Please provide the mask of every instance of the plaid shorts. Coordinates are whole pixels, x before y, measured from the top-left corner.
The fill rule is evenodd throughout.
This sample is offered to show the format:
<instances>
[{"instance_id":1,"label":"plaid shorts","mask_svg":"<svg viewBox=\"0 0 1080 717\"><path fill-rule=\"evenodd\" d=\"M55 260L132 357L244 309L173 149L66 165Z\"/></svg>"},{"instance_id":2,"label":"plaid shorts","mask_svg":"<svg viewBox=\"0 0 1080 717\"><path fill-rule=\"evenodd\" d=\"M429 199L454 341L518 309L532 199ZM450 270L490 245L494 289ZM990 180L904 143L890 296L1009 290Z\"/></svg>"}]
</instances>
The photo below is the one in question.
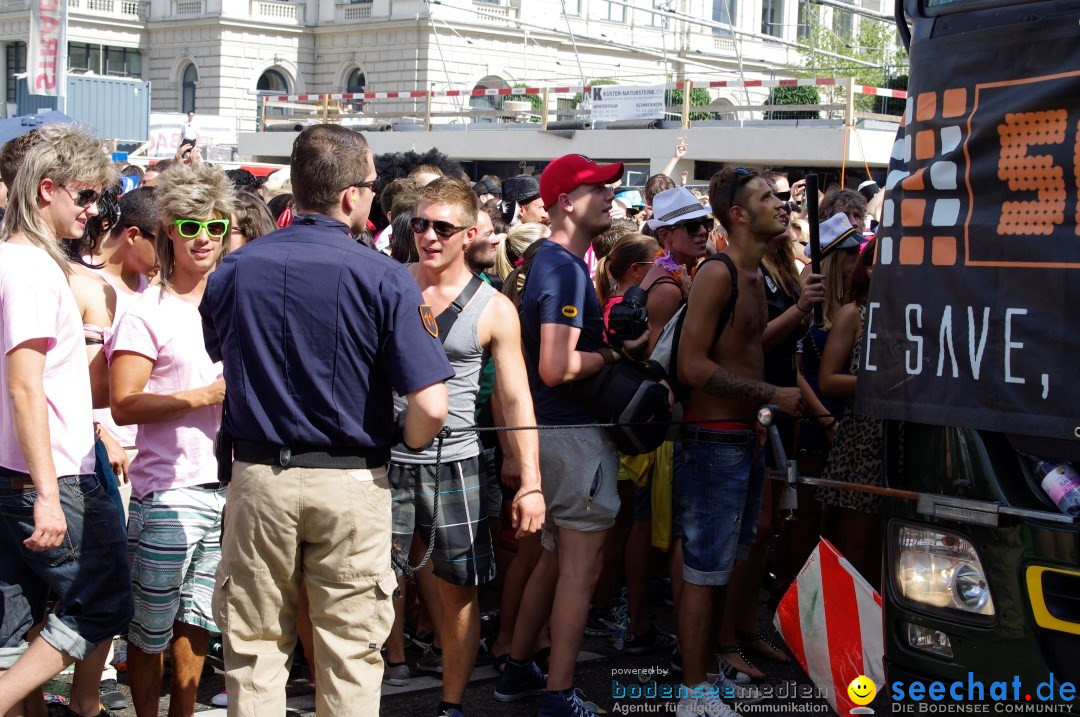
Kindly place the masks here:
<instances>
[{"instance_id":1,"label":"plaid shorts","mask_svg":"<svg viewBox=\"0 0 1080 717\"><path fill-rule=\"evenodd\" d=\"M489 582L495 575L495 564L491 537L484 505L484 489L486 480L481 471L479 456L442 463L440 471L438 513L434 547L431 558L435 575L453 584L468 586ZM425 542L430 538L435 490L435 466L431 464L407 464L391 462L387 468L392 493L393 539L395 550L407 556L415 530Z\"/></svg>"},{"instance_id":2,"label":"plaid shorts","mask_svg":"<svg viewBox=\"0 0 1080 717\"><path fill-rule=\"evenodd\" d=\"M211 605L216 572L221 555L222 514L225 503L225 489L195 487L158 491L141 499L131 496L128 529L128 548L136 613L130 623L128 640L148 655L166 651L173 636L173 625L175 620L217 632Z\"/></svg>"}]
</instances>

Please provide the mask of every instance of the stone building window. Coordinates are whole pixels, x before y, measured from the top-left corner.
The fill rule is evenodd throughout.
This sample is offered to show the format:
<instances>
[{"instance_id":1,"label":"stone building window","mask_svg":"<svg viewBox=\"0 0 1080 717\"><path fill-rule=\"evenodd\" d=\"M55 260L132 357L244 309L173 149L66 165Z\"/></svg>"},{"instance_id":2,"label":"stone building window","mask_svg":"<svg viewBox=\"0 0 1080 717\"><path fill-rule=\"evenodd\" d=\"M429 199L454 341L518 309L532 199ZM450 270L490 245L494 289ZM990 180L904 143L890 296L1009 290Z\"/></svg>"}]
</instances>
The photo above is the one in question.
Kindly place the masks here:
<instances>
[{"instance_id":1,"label":"stone building window","mask_svg":"<svg viewBox=\"0 0 1080 717\"><path fill-rule=\"evenodd\" d=\"M194 112L196 107L196 84L198 80L198 72L194 64L188 64L184 70L182 75L181 109L182 113Z\"/></svg>"}]
</instances>

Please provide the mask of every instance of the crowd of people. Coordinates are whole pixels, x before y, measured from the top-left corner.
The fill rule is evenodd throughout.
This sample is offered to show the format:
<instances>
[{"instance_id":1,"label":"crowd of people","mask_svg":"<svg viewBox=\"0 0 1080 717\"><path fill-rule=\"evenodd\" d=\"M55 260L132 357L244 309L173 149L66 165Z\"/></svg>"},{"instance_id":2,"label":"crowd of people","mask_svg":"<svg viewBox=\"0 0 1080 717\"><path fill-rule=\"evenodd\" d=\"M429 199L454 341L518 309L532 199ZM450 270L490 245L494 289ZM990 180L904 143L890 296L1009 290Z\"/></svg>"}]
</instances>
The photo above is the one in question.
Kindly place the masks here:
<instances>
[{"instance_id":1,"label":"crowd of people","mask_svg":"<svg viewBox=\"0 0 1080 717\"><path fill-rule=\"evenodd\" d=\"M0 383L0 500L3 512L0 714L44 715L40 685L75 662L68 714L87 717L127 706L113 667L126 669L136 714L157 716L168 654L170 715L191 715L212 634L222 637L226 690L213 699L232 715L283 714L289 669L298 641L313 675L318 715L377 715L382 684L405 685L418 670L442 675L438 716L461 717L466 687L481 648L501 674L493 695L504 702L537 697L539 715L586 717L599 709L573 682L583 636L609 636L625 654L668 654L681 682L679 714L734 715L738 704L756 700L769 663L790 658L757 627L758 598L772 545L782 581L825 534L873 584L879 580L877 510L870 495L832 488L800 492L797 518L778 530L778 497L765 478L765 434L754 418L765 403L782 411L781 439L804 473L852 483L879 482L880 423L850 415L872 260L876 184L832 189L821 198L821 273L810 270L804 183L778 173L726 167L699 192L668 176L687 148L681 139L669 166L640 188L623 186L624 167L573 154L553 159L539 175L469 177L444 155L374 156L362 134L332 124L309 127L295 140L290 165L267 180L203 163L192 147L148 168L114 166L91 133L54 124L10 141L0 151L7 206L0 230ZM585 388L616 364L646 361L676 323L678 332L664 386L683 416L667 442L644 454L621 454ZM612 308L642 297L648 318L628 337L614 327ZM653 621L657 584L669 587L678 627L671 635ZM497 628L482 640L481 596L497 606ZM408 644L424 650L410 664Z\"/></svg>"}]
</instances>

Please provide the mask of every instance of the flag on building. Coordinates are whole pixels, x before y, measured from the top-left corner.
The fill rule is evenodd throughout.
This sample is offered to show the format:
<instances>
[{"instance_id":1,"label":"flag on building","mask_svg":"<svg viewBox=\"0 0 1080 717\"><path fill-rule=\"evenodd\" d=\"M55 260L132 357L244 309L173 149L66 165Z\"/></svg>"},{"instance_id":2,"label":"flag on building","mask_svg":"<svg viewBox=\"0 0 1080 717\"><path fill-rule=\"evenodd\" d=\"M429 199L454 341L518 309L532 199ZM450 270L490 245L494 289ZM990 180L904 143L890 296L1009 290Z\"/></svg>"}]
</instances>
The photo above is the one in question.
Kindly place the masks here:
<instances>
[{"instance_id":1,"label":"flag on building","mask_svg":"<svg viewBox=\"0 0 1080 717\"><path fill-rule=\"evenodd\" d=\"M27 47L27 76L28 90L30 94L62 97L66 96L67 32L68 20L68 0L31 0L31 12L30 35Z\"/></svg>"},{"instance_id":2,"label":"flag on building","mask_svg":"<svg viewBox=\"0 0 1080 717\"><path fill-rule=\"evenodd\" d=\"M855 706L848 697L848 686L858 675L864 675L873 681L879 691L884 685L882 615L881 597L835 548L829 541L822 539L779 604L774 619L774 624L799 663L841 717L846 717Z\"/></svg>"}]
</instances>

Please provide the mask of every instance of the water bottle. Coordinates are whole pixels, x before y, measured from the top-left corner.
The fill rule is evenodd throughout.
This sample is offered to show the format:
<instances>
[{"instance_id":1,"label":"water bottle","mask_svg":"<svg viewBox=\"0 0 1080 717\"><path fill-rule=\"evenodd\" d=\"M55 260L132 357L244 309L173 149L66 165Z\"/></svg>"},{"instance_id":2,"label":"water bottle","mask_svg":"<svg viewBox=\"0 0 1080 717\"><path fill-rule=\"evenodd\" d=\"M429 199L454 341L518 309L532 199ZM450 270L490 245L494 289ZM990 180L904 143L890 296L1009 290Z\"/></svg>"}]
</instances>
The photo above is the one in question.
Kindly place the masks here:
<instances>
[{"instance_id":1,"label":"water bottle","mask_svg":"<svg viewBox=\"0 0 1080 717\"><path fill-rule=\"evenodd\" d=\"M1080 515L1080 475L1070 463L1053 464L1047 461L1040 461L1036 468L1038 475L1042 476L1041 487L1062 512L1071 515Z\"/></svg>"}]
</instances>

